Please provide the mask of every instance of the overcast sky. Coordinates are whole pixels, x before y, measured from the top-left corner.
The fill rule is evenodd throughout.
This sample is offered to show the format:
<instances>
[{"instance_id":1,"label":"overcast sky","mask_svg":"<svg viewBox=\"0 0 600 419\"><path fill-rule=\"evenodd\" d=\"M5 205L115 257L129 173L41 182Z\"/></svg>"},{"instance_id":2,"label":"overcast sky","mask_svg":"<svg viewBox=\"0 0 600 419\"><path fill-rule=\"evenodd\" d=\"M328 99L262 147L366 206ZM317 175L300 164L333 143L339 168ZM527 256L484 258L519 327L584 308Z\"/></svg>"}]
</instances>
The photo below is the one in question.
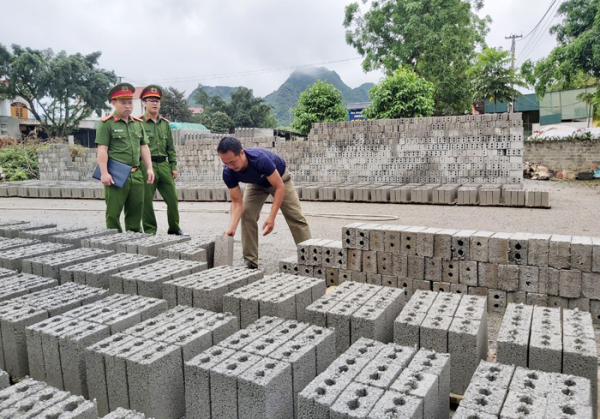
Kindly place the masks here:
<instances>
[{"instance_id":1,"label":"overcast sky","mask_svg":"<svg viewBox=\"0 0 600 419\"><path fill-rule=\"evenodd\" d=\"M354 88L365 82L377 82L382 74L378 72L364 73L361 68L361 61L354 49L345 43L343 21L344 9L350 0L306 0L300 1L278 0L164 0L30 0L25 8L20 1L0 0L0 43L5 45L16 44L37 49L51 48L56 52L64 50L68 53L101 51L100 65L137 86L153 83L175 87L189 94L199 83L206 85L245 86L253 89L256 96L265 96L278 88L292 72L294 67L309 65L322 66L337 72L345 83ZM510 48L510 41L504 38L512 34L527 35L540 20L553 0L486 0L482 15L489 15L493 20L487 40L489 46ZM545 29L517 43L516 55L518 65L526 58L538 59L545 56L555 45L555 40Z\"/></svg>"}]
</instances>

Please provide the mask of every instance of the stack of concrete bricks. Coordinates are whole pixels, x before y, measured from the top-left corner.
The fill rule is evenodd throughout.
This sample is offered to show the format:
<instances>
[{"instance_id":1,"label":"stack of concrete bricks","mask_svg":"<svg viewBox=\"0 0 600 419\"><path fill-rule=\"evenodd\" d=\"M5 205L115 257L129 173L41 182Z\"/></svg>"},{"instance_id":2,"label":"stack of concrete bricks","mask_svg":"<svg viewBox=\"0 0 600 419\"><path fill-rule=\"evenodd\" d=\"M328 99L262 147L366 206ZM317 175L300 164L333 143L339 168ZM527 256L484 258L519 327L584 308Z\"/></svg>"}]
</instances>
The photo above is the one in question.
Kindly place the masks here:
<instances>
[{"instance_id":1,"label":"stack of concrete bricks","mask_svg":"<svg viewBox=\"0 0 600 419\"><path fill-rule=\"evenodd\" d=\"M40 256L22 260L22 272L59 280L61 279L61 270L65 267L94 260L111 255L113 252L109 250L83 248L79 248L71 250ZM73 245L64 245L68 247Z\"/></svg>"},{"instance_id":2,"label":"stack of concrete bricks","mask_svg":"<svg viewBox=\"0 0 600 419\"><path fill-rule=\"evenodd\" d=\"M67 284L42 290L4 301L0 310L1 347L0 358L0 368L4 369L14 378L19 378L29 374L28 358L25 331L26 327L78 307L95 301L107 295L107 291L82 285L72 284Z\"/></svg>"},{"instance_id":3,"label":"stack of concrete bricks","mask_svg":"<svg viewBox=\"0 0 600 419\"><path fill-rule=\"evenodd\" d=\"M361 223L354 223L342 228L342 253L334 261L346 262L346 269L337 269L338 284L346 280L403 288L408 296L418 289L488 296L488 310L503 313L507 303L523 303L591 311L594 322L600 322L600 238L526 233L497 233L485 231L447 229ZM298 245L298 262L290 258L280 261L280 269L292 273L298 267L298 274L317 276L314 271L328 272L321 255L327 250L327 241L314 240ZM314 266L309 263L318 263L319 256L322 264ZM308 253L316 255L314 262ZM327 281L329 286L336 281Z\"/></svg>"},{"instance_id":4,"label":"stack of concrete bricks","mask_svg":"<svg viewBox=\"0 0 600 419\"><path fill-rule=\"evenodd\" d=\"M156 299L121 295L113 295L27 327L26 332L28 358L31 377L48 383L57 388L89 398L85 365L84 348L163 312L167 309L165 301Z\"/></svg>"},{"instance_id":5,"label":"stack of concrete bricks","mask_svg":"<svg viewBox=\"0 0 600 419\"><path fill-rule=\"evenodd\" d=\"M33 257L46 255L71 249L72 245L53 243L40 243L36 244L14 248L7 250L0 251L0 266L9 269L22 271L23 266L23 261Z\"/></svg>"},{"instance_id":6,"label":"stack of concrete bricks","mask_svg":"<svg viewBox=\"0 0 600 419\"><path fill-rule=\"evenodd\" d=\"M480 361L486 359L488 346L487 301L486 297L424 291L418 290L411 298L394 322L394 343L405 346L414 346L450 354L452 358L451 379L451 391L456 394L463 394L469 384L470 380Z\"/></svg>"},{"instance_id":7,"label":"stack of concrete bricks","mask_svg":"<svg viewBox=\"0 0 600 419\"><path fill-rule=\"evenodd\" d=\"M159 250L164 247L178 243L191 240L189 236L183 236L169 235L165 236L157 235L151 235L149 236L130 240L117 243L117 250L118 252L158 256Z\"/></svg>"},{"instance_id":8,"label":"stack of concrete bricks","mask_svg":"<svg viewBox=\"0 0 600 419\"><path fill-rule=\"evenodd\" d=\"M306 308L305 319L309 322L322 327L334 327L336 335L336 349L338 354L342 353L353 343L362 337L378 340L385 343L392 342L394 321L403 309L405 300L403 290L367 284L361 284L351 281L344 283Z\"/></svg>"},{"instance_id":9,"label":"stack of concrete bricks","mask_svg":"<svg viewBox=\"0 0 600 419\"><path fill-rule=\"evenodd\" d=\"M593 399L596 400L598 376L598 355L593 324L590 313L574 310L555 308L509 304L499 331L497 345L497 358L499 362L547 372L559 372L588 378L592 386Z\"/></svg>"},{"instance_id":10,"label":"stack of concrete bricks","mask_svg":"<svg viewBox=\"0 0 600 419\"><path fill-rule=\"evenodd\" d=\"M38 222L20 222L22 223L11 224L0 226L0 236L8 238L18 238L21 232L33 230L39 230L49 228L53 228L57 225L52 223Z\"/></svg>"},{"instance_id":11,"label":"stack of concrete bricks","mask_svg":"<svg viewBox=\"0 0 600 419\"><path fill-rule=\"evenodd\" d=\"M394 344L386 344L368 339L361 338L333 362L328 368L307 386L298 396L298 418L362 418L377 419L382 418L445 419L449 417L450 356L423 349L419 350L413 347L405 347Z\"/></svg>"},{"instance_id":12,"label":"stack of concrete bricks","mask_svg":"<svg viewBox=\"0 0 600 419\"><path fill-rule=\"evenodd\" d=\"M54 279L39 276L25 273L18 273L15 271L11 271L0 268L0 301L8 300L27 294L45 289L54 287L58 285L58 281Z\"/></svg>"},{"instance_id":13,"label":"stack of concrete bricks","mask_svg":"<svg viewBox=\"0 0 600 419\"><path fill-rule=\"evenodd\" d=\"M138 232L126 231L126 232L118 234L103 236L96 236L88 238L81 240L82 247L105 249L106 250L112 250L116 252L118 251L117 246L119 243L147 237L153 237L153 235Z\"/></svg>"},{"instance_id":14,"label":"stack of concrete bricks","mask_svg":"<svg viewBox=\"0 0 600 419\"><path fill-rule=\"evenodd\" d=\"M335 358L335 338L332 330L290 320L272 317L262 318L213 347L185 363L186 405L185 418L190 419L228 417L247 418L270 418L277 419L301 417L296 410L296 397L317 375L323 373Z\"/></svg>"},{"instance_id":15,"label":"stack of concrete bricks","mask_svg":"<svg viewBox=\"0 0 600 419\"><path fill-rule=\"evenodd\" d=\"M296 260L288 259L280 262L280 271L287 273L313 277L324 279L328 285L339 285L340 281L340 271L343 273L347 268L347 258L342 245L341 241L315 239L311 239L298 244L298 254Z\"/></svg>"},{"instance_id":16,"label":"stack of concrete bricks","mask_svg":"<svg viewBox=\"0 0 600 419\"><path fill-rule=\"evenodd\" d=\"M136 268L156 261L155 257L143 255L118 253L107 257L69 266L61 269L61 283L74 282L80 284L84 284L95 287L108 289L110 285L110 280L114 275L124 271Z\"/></svg>"},{"instance_id":17,"label":"stack of concrete bricks","mask_svg":"<svg viewBox=\"0 0 600 419\"><path fill-rule=\"evenodd\" d=\"M113 274L109 280L109 288L112 293L121 293L158 298L163 298L163 283L178 278L187 276L207 269L207 264L203 262L190 261L186 260L170 260L168 264L161 260L132 269Z\"/></svg>"},{"instance_id":18,"label":"stack of concrete bricks","mask_svg":"<svg viewBox=\"0 0 600 419\"><path fill-rule=\"evenodd\" d=\"M99 414L105 414L120 407L133 409L152 417L170 419L181 418L185 413L183 363L237 331L237 320L229 314L219 314L195 308L179 306L166 312L98 342L85 349L85 357L89 397L97 399Z\"/></svg>"},{"instance_id":19,"label":"stack of concrete bricks","mask_svg":"<svg viewBox=\"0 0 600 419\"><path fill-rule=\"evenodd\" d=\"M163 258L187 260L206 262L209 268L212 268L212 263L214 259L214 247L215 243L214 240L205 239L203 240L194 240L183 242L160 248L158 254L159 258Z\"/></svg>"},{"instance_id":20,"label":"stack of concrete bricks","mask_svg":"<svg viewBox=\"0 0 600 419\"><path fill-rule=\"evenodd\" d=\"M223 295L223 310L232 313L239 319L241 329L265 316L275 316L285 319L305 321L305 309L325 294L325 285L322 280L286 274L273 274Z\"/></svg>"},{"instance_id":21,"label":"stack of concrete bricks","mask_svg":"<svg viewBox=\"0 0 600 419\"><path fill-rule=\"evenodd\" d=\"M163 285L163 297L168 303L170 308L179 305L185 305L204 309L216 312L223 312L223 296L228 293L253 283L263 278L263 271L227 266L220 266L194 274L164 282Z\"/></svg>"},{"instance_id":22,"label":"stack of concrete bricks","mask_svg":"<svg viewBox=\"0 0 600 419\"><path fill-rule=\"evenodd\" d=\"M19 232L19 237L29 239L36 239L42 241L49 241L49 238L54 235L61 234L70 233L84 230L84 227L53 227L49 228L45 228L32 230L28 230Z\"/></svg>"},{"instance_id":23,"label":"stack of concrete bricks","mask_svg":"<svg viewBox=\"0 0 600 419\"><path fill-rule=\"evenodd\" d=\"M22 239L16 238L18 239L10 239L1 237L0 240L0 251L8 250L19 247L29 246L34 244L38 244L41 242L38 240Z\"/></svg>"},{"instance_id":24,"label":"stack of concrete bricks","mask_svg":"<svg viewBox=\"0 0 600 419\"><path fill-rule=\"evenodd\" d=\"M51 144L38 151L38 159L40 179L48 181L81 181L90 179L97 164L97 157L95 149L86 149L78 155L72 157L69 144Z\"/></svg>"},{"instance_id":25,"label":"stack of concrete bricks","mask_svg":"<svg viewBox=\"0 0 600 419\"><path fill-rule=\"evenodd\" d=\"M95 402L86 400L82 397L73 395L68 392L61 391L45 383L27 378L12 386L0 391L0 418L48 418L83 419L98 419L98 411Z\"/></svg>"},{"instance_id":26,"label":"stack of concrete bricks","mask_svg":"<svg viewBox=\"0 0 600 419\"><path fill-rule=\"evenodd\" d=\"M592 396L592 391L589 379L566 374L551 373L503 364L482 361L478 367L468 388L453 418L458 419L524 418L557 419L575 418L588 419L594 418Z\"/></svg>"},{"instance_id":27,"label":"stack of concrete bricks","mask_svg":"<svg viewBox=\"0 0 600 419\"><path fill-rule=\"evenodd\" d=\"M49 237L49 241L52 242L66 244L71 244L77 248L82 247L82 240L100 236L111 235L118 233L118 230L114 229L94 228L90 228L68 233L56 234Z\"/></svg>"},{"instance_id":28,"label":"stack of concrete bricks","mask_svg":"<svg viewBox=\"0 0 600 419\"><path fill-rule=\"evenodd\" d=\"M120 407L107 415L102 418L104 419L146 419L146 416L142 413Z\"/></svg>"}]
</instances>

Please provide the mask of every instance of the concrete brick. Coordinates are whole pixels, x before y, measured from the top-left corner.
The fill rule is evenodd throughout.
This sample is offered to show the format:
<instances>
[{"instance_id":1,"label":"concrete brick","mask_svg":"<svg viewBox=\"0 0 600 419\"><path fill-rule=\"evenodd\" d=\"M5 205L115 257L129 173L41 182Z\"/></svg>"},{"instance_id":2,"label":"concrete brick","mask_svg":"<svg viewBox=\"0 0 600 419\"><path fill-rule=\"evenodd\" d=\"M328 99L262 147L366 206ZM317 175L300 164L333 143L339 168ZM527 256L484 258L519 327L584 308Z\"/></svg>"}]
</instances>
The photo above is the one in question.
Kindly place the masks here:
<instances>
[{"instance_id":1,"label":"concrete brick","mask_svg":"<svg viewBox=\"0 0 600 419\"><path fill-rule=\"evenodd\" d=\"M384 252L399 253L401 252L401 231L410 227L406 226L401 226L395 225L386 230L384 234Z\"/></svg>"},{"instance_id":2,"label":"concrete brick","mask_svg":"<svg viewBox=\"0 0 600 419\"><path fill-rule=\"evenodd\" d=\"M508 233L496 233L490 237L488 241L489 251L489 262L501 264L508 264L509 260L509 256L510 246L509 241L512 234Z\"/></svg>"},{"instance_id":3,"label":"concrete brick","mask_svg":"<svg viewBox=\"0 0 600 419\"><path fill-rule=\"evenodd\" d=\"M481 262L489 262L489 239L495 233L484 231L478 231L470 236L470 260Z\"/></svg>"},{"instance_id":4,"label":"concrete brick","mask_svg":"<svg viewBox=\"0 0 600 419\"><path fill-rule=\"evenodd\" d=\"M342 393L331 407L330 414L330 419L343 419L359 417L366 417L384 393L384 390L359 383L351 383Z\"/></svg>"},{"instance_id":5,"label":"concrete brick","mask_svg":"<svg viewBox=\"0 0 600 419\"><path fill-rule=\"evenodd\" d=\"M502 264L498 266L498 289L506 291L515 291L519 290L519 285L520 273L521 267L516 265L510 265Z\"/></svg>"},{"instance_id":6,"label":"concrete brick","mask_svg":"<svg viewBox=\"0 0 600 419\"><path fill-rule=\"evenodd\" d=\"M452 255L452 238L459 230L445 229L436 233L434 241L434 257L438 257L447 260L451 259Z\"/></svg>"},{"instance_id":7,"label":"concrete brick","mask_svg":"<svg viewBox=\"0 0 600 419\"><path fill-rule=\"evenodd\" d=\"M528 238L529 245L528 252L528 264L532 266L547 267L549 262L549 242L552 235L546 234L534 234Z\"/></svg>"},{"instance_id":8,"label":"concrete brick","mask_svg":"<svg viewBox=\"0 0 600 419\"><path fill-rule=\"evenodd\" d=\"M571 243L571 268L586 272L590 272L592 268L593 242L591 237L573 236Z\"/></svg>"},{"instance_id":9,"label":"concrete brick","mask_svg":"<svg viewBox=\"0 0 600 419\"><path fill-rule=\"evenodd\" d=\"M527 265L528 255L528 241L532 234L528 233L514 233L509 239L509 263L512 264L523 265Z\"/></svg>"},{"instance_id":10,"label":"concrete brick","mask_svg":"<svg viewBox=\"0 0 600 419\"><path fill-rule=\"evenodd\" d=\"M539 268L535 266L521 266L519 269L519 290L529 293L539 293Z\"/></svg>"},{"instance_id":11,"label":"concrete brick","mask_svg":"<svg viewBox=\"0 0 600 419\"><path fill-rule=\"evenodd\" d=\"M417 239L416 254L423 257L433 257L434 255L435 235L442 231L442 229L434 228L427 228L417 232Z\"/></svg>"},{"instance_id":12,"label":"concrete brick","mask_svg":"<svg viewBox=\"0 0 600 419\"><path fill-rule=\"evenodd\" d=\"M570 269L571 265L571 250L570 246L571 240L571 236L557 235L552 235L549 242L549 259L548 265L553 268L558 269Z\"/></svg>"},{"instance_id":13,"label":"concrete brick","mask_svg":"<svg viewBox=\"0 0 600 419\"><path fill-rule=\"evenodd\" d=\"M467 260L470 256L470 248L471 236L477 232L474 230L462 230L455 233L452 237L452 246L451 259L456 260Z\"/></svg>"},{"instance_id":14,"label":"concrete brick","mask_svg":"<svg viewBox=\"0 0 600 419\"><path fill-rule=\"evenodd\" d=\"M396 391L423 399L423 417L432 418L438 417L437 413L439 408L438 382L438 376L426 373L414 372L409 367L401 373L397 380L392 385L391 389Z\"/></svg>"},{"instance_id":15,"label":"concrete brick","mask_svg":"<svg viewBox=\"0 0 600 419\"><path fill-rule=\"evenodd\" d=\"M600 272L600 237L592 237L592 271L595 272Z\"/></svg>"},{"instance_id":16,"label":"concrete brick","mask_svg":"<svg viewBox=\"0 0 600 419\"><path fill-rule=\"evenodd\" d=\"M478 263L474 261L460 261L459 281L459 283L469 286L478 286Z\"/></svg>"},{"instance_id":17,"label":"concrete brick","mask_svg":"<svg viewBox=\"0 0 600 419\"><path fill-rule=\"evenodd\" d=\"M488 310L492 312L503 313L506 307L506 291L500 290L488 289Z\"/></svg>"},{"instance_id":18,"label":"concrete brick","mask_svg":"<svg viewBox=\"0 0 600 419\"><path fill-rule=\"evenodd\" d=\"M452 357L451 370L451 378L450 391L459 394L463 394L467 388L473 374L477 368L480 360L486 360L488 346L487 335L487 325L483 321L461 318L454 318L450 327L448 335L448 349Z\"/></svg>"},{"instance_id":19,"label":"concrete brick","mask_svg":"<svg viewBox=\"0 0 600 419\"><path fill-rule=\"evenodd\" d=\"M442 259L433 257L432 258L426 257L424 259L425 278L424 279L429 281L438 282L442 280Z\"/></svg>"},{"instance_id":20,"label":"concrete brick","mask_svg":"<svg viewBox=\"0 0 600 419\"><path fill-rule=\"evenodd\" d=\"M442 260L442 281L449 283L458 283L460 275L460 262L453 260Z\"/></svg>"},{"instance_id":21,"label":"concrete brick","mask_svg":"<svg viewBox=\"0 0 600 419\"><path fill-rule=\"evenodd\" d=\"M389 390L391 391L386 391L375 405L367 418L369 419L390 418L394 418L419 419L423 417L423 400L417 397L412 396L396 392Z\"/></svg>"},{"instance_id":22,"label":"concrete brick","mask_svg":"<svg viewBox=\"0 0 600 419\"><path fill-rule=\"evenodd\" d=\"M578 270L573 269L571 270L560 270L559 296L567 298L578 298L581 296L582 288L582 273Z\"/></svg>"}]
</instances>

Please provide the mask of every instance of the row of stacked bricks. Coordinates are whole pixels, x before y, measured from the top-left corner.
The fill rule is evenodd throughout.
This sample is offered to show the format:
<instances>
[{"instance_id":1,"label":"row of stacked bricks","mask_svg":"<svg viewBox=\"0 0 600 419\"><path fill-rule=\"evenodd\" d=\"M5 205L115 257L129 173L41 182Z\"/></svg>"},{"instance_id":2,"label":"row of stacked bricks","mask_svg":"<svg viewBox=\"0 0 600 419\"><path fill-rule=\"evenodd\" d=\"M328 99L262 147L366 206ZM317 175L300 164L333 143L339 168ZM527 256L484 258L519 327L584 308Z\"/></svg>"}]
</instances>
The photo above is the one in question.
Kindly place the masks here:
<instances>
[{"instance_id":1,"label":"row of stacked bricks","mask_svg":"<svg viewBox=\"0 0 600 419\"><path fill-rule=\"evenodd\" d=\"M557 373L549 373L539 370L530 369L519 366L481 361L452 419L476 419L519 418L526 419L530 418L549 419L594 419L594 404L592 398L593 390L589 379L573 375Z\"/></svg>"},{"instance_id":2,"label":"row of stacked bricks","mask_svg":"<svg viewBox=\"0 0 600 419\"><path fill-rule=\"evenodd\" d=\"M535 189L524 189L522 184L499 185L489 184L479 185L403 183L382 183L314 182L306 183L296 182L295 187L300 199L306 201L320 201L427 204L501 206L541 208L550 208L549 192ZM104 188L99 182L59 183L47 181L26 181L13 185L0 183L0 197L67 198L104 199ZM179 201L206 202L226 202L231 200L227 187L220 181L188 182L178 183L177 189ZM154 200L163 200L157 190ZM271 202L273 197L269 196L266 202Z\"/></svg>"},{"instance_id":3,"label":"row of stacked bricks","mask_svg":"<svg viewBox=\"0 0 600 419\"><path fill-rule=\"evenodd\" d=\"M593 325L590 313L580 311L518 304L509 304L505 313L499 332L497 342L497 360L502 363L547 372L575 375L589 379L591 383L593 403L596 403L597 397L598 369L598 353Z\"/></svg>"},{"instance_id":4,"label":"row of stacked bricks","mask_svg":"<svg viewBox=\"0 0 600 419\"><path fill-rule=\"evenodd\" d=\"M447 229L361 223L354 223L343 228L341 246L339 241L311 240L298 244L298 257L281 260L280 271L327 279L327 285L336 285L346 280L402 288L408 297L416 290L444 291L488 297L488 310L503 313L507 303L523 303L590 311L595 322L600 322L600 238L592 237L523 233L497 233L485 231Z\"/></svg>"},{"instance_id":5,"label":"row of stacked bricks","mask_svg":"<svg viewBox=\"0 0 600 419\"><path fill-rule=\"evenodd\" d=\"M450 354L452 362L450 391L455 394L463 394L469 384L470 380L480 361L486 359L488 348L487 300L485 297L463 295L419 290L411 298L398 317L394 320L394 343L405 346L413 346Z\"/></svg>"},{"instance_id":6,"label":"row of stacked bricks","mask_svg":"<svg viewBox=\"0 0 600 419\"><path fill-rule=\"evenodd\" d=\"M361 338L351 346L305 388L298 396L298 418L326 418L335 419L358 418L378 419L384 418L431 419L447 419L449 415L450 373L450 356L432 351Z\"/></svg>"},{"instance_id":7,"label":"row of stacked bricks","mask_svg":"<svg viewBox=\"0 0 600 419\"><path fill-rule=\"evenodd\" d=\"M492 184L476 185L445 184L435 183L431 184L415 183L404 184L400 183L330 183L318 182L316 183L297 183L295 186L300 199L307 201L369 202L376 203L430 204L461 205L501 206L546 208L550 207L548 192L535 189L525 190L522 184L512 184L496 185Z\"/></svg>"},{"instance_id":8,"label":"row of stacked bricks","mask_svg":"<svg viewBox=\"0 0 600 419\"><path fill-rule=\"evenodd\" d=\"M298 180L313 181L339 182L349 179L362 179L374 182L384 182L458 184L483 184L487 183L518 184L522 182L523 132L521 114L458 116L350 122L323 123L314 125L309 136L307 153L289 165L296 168Z\"/></svg>"}]
</instances>

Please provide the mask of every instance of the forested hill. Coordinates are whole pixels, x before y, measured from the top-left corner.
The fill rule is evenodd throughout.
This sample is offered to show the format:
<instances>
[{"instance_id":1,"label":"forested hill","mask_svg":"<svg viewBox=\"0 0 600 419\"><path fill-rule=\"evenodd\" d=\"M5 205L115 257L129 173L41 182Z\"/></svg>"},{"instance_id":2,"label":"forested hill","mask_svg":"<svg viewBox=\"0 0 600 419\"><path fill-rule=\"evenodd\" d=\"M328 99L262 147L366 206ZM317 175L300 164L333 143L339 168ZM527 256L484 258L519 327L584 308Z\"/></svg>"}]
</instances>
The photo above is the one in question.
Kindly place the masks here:
<instances>
[{"instance_id":1,"label":"forested hill","mask_svg":"<svg viewBox=\"0 0 600 419\"><path fill-rule=\"evenodd\" d=\"M288 126L291 121L291 116L290 109L296 106L300 94L317 80L321 80L329 82L342 92L344 99L344 104L355 102L364 102L369 101L368 92L374 83L366 83L354 89L351 88L344 83L336 72L321 67L298 70L295 70L285 82L275 91L271 93L264 98L267 103L273 106L273 113L281 125ZM216 86L218 87L203 86L206 92L210 95L218 95L226 101L229 101L231 93L235 91L238 87ZM188 99L188 103L192 106L196 105L194 98L198 89L192 92Z\"/></svg>"}]
</instances>

